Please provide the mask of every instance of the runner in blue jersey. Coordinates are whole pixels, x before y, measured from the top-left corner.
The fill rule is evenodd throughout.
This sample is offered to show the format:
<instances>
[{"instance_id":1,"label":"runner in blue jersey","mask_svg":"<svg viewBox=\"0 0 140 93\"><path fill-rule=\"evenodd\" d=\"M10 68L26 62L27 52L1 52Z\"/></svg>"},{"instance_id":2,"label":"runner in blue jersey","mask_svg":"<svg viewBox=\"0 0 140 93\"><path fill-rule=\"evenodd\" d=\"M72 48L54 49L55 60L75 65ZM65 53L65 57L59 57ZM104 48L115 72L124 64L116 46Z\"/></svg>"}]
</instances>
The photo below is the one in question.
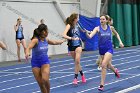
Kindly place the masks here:
<instances>
[{"instance_id":1,"label":"runner in blue jersey","mask_svg":"<svg viewBox=\"0 0 140 93\"><path fill-rule=\"evenodd\" d=\"M96 63L98 66L97 70L98 69L100 72L102 68L101 66L102 58L99 54L97 61L96 59ZM108 15L105 16L108 18L107 22L108 20L108 25L110 25L111 29L112 29L116 30L115 29L113 26L113 19ZM114 33L112 31L112 39L111 37L112 42L112 46L114 46L113 43L113 39Z\"/></svg>"},{"instance_id":2,"label":"runner in blue jersey","mask_svg":"<svg viewBox=\"0 0 140 93\"><path fill-rule=\"evenodd\" d=\"M27 48L26 51L26 57L28 58L30 54L30 50L32 49L32 60L31 58L32 71L36 80L37 81L39 86L42 93L50 93L50 84L49 80L50 74L50 62L48 56L48 44L55 45L61 44L65 41L63 40L58 41L50 40L47 38L48 34L48 29L46 25L44 24L40 24L37 29L34 30L34 34L31 40L31 42Z\"/></svg>"},{"instance_id":3,"label":"runner in blue jersey","mask_svg":"<svg viewBox=\"0 0 140 93\"><path fill-rule=\"evenodd\" d=\"M20 44L21 42L24 48L24 54L26 49L26 44L23 33L23 28L21 24L21 18L18 18L17 21L17 23L14 27L14 29L16 33L16 40L17 48L18 62L21 62L20 55Z\"/></svg>"},{"instance_id":4,"label":"runner in blue jersey","mask_svg":"<svg viewBox=\"0 0 140 93\"><path fill-rule=\"evenodd\" d=\"M104 85L106 74L106 69L108 65L110 69L114 72L116 77L119 78L120 76L118 72L118 69L115 69L113 65L111 63L113 53L112 40L111 41L112 36L112 32L114 33L118 40L120 44L120 47L124 47L123 43L122 42L118 33L112 28L107 24L108 17L106 16L102 16L101 15L100 20L101 25L97 27L95 27L91 33L91 34L86 33L86 35L90 38L91 38L97 33L98 33L99 41L99 54L100 54L102 58L101 67L102 65L101 76L101 82L99 87L98 90L102 91L104 89Z\"/></svg>"},{"instance_id":5,"label":"runner in blue jersey","mask_svg":"<svg viewBox=\"0 0 140 93\"><path fill-rule=\"evenodd\" d=\"M63 37L68 40L68 48L71 54L71 55L73 58L75 62L75 75L74 77L73 84L78 84L78 80L77 79L79 71L80 73L82 78L82 82L84 82L85 84L86 80L84 75L80 64L80 60L82 51L82 47L81 42L79 28L77 24L78 20L78 14L73 13L72 15L71 13L71 16L67 18L66 27L64 32L63 33Z\"/></svg>"}]
</instances>

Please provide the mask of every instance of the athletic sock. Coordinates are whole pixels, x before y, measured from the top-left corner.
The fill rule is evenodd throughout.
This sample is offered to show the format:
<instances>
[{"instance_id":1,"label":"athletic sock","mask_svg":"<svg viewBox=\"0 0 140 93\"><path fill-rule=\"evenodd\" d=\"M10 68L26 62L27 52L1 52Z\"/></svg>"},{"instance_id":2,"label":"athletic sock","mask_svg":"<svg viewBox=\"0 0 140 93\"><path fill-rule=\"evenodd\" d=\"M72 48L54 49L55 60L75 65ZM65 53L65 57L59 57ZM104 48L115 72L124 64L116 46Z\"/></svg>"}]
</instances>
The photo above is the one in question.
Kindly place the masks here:
<instances>
[{"instance_id":1,"label":"athletic sock","mask_svg":"<svg viewBox=\"0 0 140 93\"><path fill-rule=\"evenodd\" d=\"M82 77L83 75L83 74L82 70L80 71L79 71L81 75Z\"/></svg>"},{"instance_id":2,"label":"athletic sock","mask_svg":"<svg viewBox=\"0 0 140 93\"><path fill-rule=\"evenodd\" d=\"M77 80L78 74L77 75L76 73L74 78L76 78Z\"/></svg>"}]
</instances>

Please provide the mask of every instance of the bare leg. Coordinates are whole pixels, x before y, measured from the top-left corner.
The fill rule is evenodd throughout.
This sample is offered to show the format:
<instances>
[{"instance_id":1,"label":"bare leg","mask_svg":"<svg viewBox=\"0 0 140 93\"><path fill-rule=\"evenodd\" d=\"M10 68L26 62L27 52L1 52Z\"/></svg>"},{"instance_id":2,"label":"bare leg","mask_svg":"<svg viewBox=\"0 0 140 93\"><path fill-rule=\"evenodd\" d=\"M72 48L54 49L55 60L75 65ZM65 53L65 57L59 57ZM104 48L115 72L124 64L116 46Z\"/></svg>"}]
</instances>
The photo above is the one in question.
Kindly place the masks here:
<instances>
[{"instance_id":1,"label":"bare leg","mask_svg":"<svg viewBox=\"0 0 140 93\"><path fill-rule=\"evenodd\" d=\"M6 50L6 45L2 42L0 40L0 47L4 50Z\"/></svg>"},{"instance_id":2,"label":"bare leg","mask_svg":"<svg viewBox=\"0 0 140 93\"><path fill-rule=\"evenodd\" d=\"M33 70L32 71L37 82L39 86L42 93L47 93L47 91L44 83L42 79L41 73L41 69L36 67L31 69Z\"/></svg>"},{"instance_id":3,"label":"bare leg","mask_svg":"<svg viewBox=\"0 0 140 93\"><path fill-rule=\"evenodd\" d=\"M101 62L102 60L101 55L99 55L97 61L96 59L96 64L99 66L101 66Z\"/></svg>"},{"instance_id":4,"label":"bare leg","mask_svg":"<svg viewBox=\"0 0 140 93\"><path fill-rule=\"evenodd\" d=\"M115 74L115 69L111 62L111 60L108 65L108 69L109 67Z\"/></svg>"},{"instance_id":5,"label":"bare leg","mask_svg":"<svg viewBox=\"0 0 140 93\"><path fill-rule=\"evenodd\" d=\"M82 70L80 63L80 60L82 51L82 47L78 47L77 49L76 47L75 54L75 65L76 67L78 72Z\"/></svg>"},{"instance_id":6,"label":"bare leg","mask_svg":"<svg viewBox=\"0 0 140 93\"><path fill-rule=\"evenodd\" d=\"M74 51L71 51L71 55L73 58L75 62L75 74L78 74L80 70L81 72L82 69L81 68L80 61L82 49L83 48L79 47Z\"/></svg>"},{"instance_id":7,"label":"bare leg","mask_svg":"<svg viewBox=\"0 0 140 93\"><path fill-rule=\"evenodd\" d=\"M50 74L50 65L48 64L46 64L41 67L42 78L46 88L47 92L44 93L50 93L50 80L49 82Z\"/></svg>"},{"instance_id":8,"label":"bare leg","mask_svg":"<svg viewBox=\"0 0 140 93\"><path fill-rule=\"evenodd\" d=\"M24 38L22 41L21 39L22 46L23 44L24 52L25 54L26 50L26 42Z\"/></svg>"},{"instance_id":9,"label":"bare leg","mask_svg":"<svg viewBox=\"0 0 140 93\"><path fill-rule=\"evenodd\" d=\"M108 64L111 60L112 58L112 54L107 52L104 56L103 58L102 65L101 78L101 85L104 85L105 80L106 76L106 69Z\"/></svg>"},{"instance_id":10,"label":"bare leg","mask_svg":"<svg viewBox=\"0 0 140 93\"><path fill-rule=\"evenodd\" d=\"M18 62L21 62L20 55L20 40L17 39L16 42L17 46L17 50Z\"/></svg>"},{"instance_id":11,"label":"bare leg","mask_svg":"<svg viewBox=\"0 0 140 93\"><path fill-rule=\"evenodd\" d=\"M75 54L76 56L75 52L76 51L71 51L71 55L75 62ZM75 74L78 74L78 70L75 64Z\"/></svg>"},{"instance_id":12,"label":"bare leg","mask_svg":"<svg viewBox=\"0 0 140 93\"><path fill-rule=\"evenodd\" d=\"M101 68L103 56L101 54L98 58L98 68L97 68L100 72L102 70L102 66Z\"/></svg>"}]
</instances>

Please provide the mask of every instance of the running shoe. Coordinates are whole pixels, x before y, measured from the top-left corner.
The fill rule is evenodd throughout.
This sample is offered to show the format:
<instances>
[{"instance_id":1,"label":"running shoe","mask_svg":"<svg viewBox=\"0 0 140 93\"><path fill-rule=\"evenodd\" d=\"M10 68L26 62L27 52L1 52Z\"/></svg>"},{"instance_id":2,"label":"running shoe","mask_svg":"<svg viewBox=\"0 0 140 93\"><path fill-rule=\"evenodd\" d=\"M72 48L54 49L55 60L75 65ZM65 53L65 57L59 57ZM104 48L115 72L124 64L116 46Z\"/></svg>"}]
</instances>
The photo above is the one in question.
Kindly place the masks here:
<instances>
[{"instance_id":1,"label":"running shoe","mask_svg":"<svg viewBox=\"0 0 140 93\"><path fill-rule=\"evenodd\" d=\"M118 78L120 78L120 75L118 69L116 68L115 72L115 76Z\"/></svg>"},{"instance_id":2,"label":"running shoe","mask_svg":"<svg viewBox=\"0 0 140 93\"><path fill-rule=\"evenodd\" d=\"M104 90L104 86L102 85L100 85L98 89L99 91L103 91Z\"/></svg>"},{"instance_id":3,"label":"running shoe","mask_svg":"<svg viewBox=\"0 0 140 93\"><path fill-rule=\"evenodd\" d=\"M76 78L73 80L73 84L77 85L78 84L78 80Z\"/></svg>"},{"instance_id":4,"label":"running shoe","mask_svg":"<svg viewBox=\"0 0 140 93\"><path fill-rule=\"evenodd\" d=\"M84 75L82 77L82 82L85 83L86 81L86 79Z\"/></svg>"},{"instance_id":5,"label":"running shoe","mask_svg":"<svg viewBox=\"0 0 140 93\"><path fill-rule=\"evenodd\" d=\"M100 72L102 69L102 67L98 66L97 70L98 69Z\"/></svg>"}]
</instances>

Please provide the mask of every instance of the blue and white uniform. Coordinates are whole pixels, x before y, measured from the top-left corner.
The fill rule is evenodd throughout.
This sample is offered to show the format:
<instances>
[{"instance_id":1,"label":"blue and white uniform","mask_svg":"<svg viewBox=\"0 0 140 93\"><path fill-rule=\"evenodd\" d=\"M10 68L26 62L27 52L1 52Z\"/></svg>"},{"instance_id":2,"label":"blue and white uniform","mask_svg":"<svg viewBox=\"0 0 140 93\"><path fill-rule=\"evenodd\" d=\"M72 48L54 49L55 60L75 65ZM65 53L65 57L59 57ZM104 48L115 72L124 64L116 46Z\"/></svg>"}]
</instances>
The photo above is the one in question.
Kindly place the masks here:
<instances>
[{"instance_id":1,"label":"blue and white uniform","mask_svg":"<svg viewBox=\"0 0 140 93\"><path fill-rule=\"evenodd\" d=\"M102 55L103 55L108 52L112 54L113 54L112 40L112 32L109 25L107 25L107 29L105 30L103 30L101 26L99 26L99 30L98 34L99 40L98 47L99 45L99 54Z\"/></svg>"},{"instance_id":2,"label":"blue and white uniform","mask_svg":"<svg viewBox=\"0 0 140 93\"><path fill-rule=\"evenodd\" d=\"M23 29L22 25L19 25L17 30L16 33L16 39L22 40L23 38L24 40Z\"/></svg>"},{"instance_id":3,"label":"blue and white uniform","mask_svg":"<svg viewBox=\"0 0 140 93\"><path fill-rule=\"evenodd\" d=\"M16 33L16 39L22 40L23 38L24 40L23 29L22 25L19 25L17 30Z\"/></svg>"},{"instance_id":4,"label":"blue and white uniform","mask_svg":"<svg viewBox=\"0 0 140 93\"><path fill-rule=\"evenodd\" d=\"M48 43L45 38L44 42L43 40L42 42L39 38L38 40L38 44L36 44L32 50L32 55L31 64L33 69L33 67L37 67L41 68L42 65L46 64L50 64L50 61L48 57Z\"/></svg>"},{"instance_id":5,"label":"blue and white uniform","mask_svg":"<svg viewBox=\"0 0 140 93\"><path fill-rule=\"evenodd\" d=\"M78 37L80 39L78 40L68 40L68 47L70 51L76 51L74 50L78 47L81 47L82 46L80 36L80 30L77 24L76 26L75 24L74 28L71 27L67 34L69 37L73 37L74 38Z\"/></svg>"}]
</instances>

